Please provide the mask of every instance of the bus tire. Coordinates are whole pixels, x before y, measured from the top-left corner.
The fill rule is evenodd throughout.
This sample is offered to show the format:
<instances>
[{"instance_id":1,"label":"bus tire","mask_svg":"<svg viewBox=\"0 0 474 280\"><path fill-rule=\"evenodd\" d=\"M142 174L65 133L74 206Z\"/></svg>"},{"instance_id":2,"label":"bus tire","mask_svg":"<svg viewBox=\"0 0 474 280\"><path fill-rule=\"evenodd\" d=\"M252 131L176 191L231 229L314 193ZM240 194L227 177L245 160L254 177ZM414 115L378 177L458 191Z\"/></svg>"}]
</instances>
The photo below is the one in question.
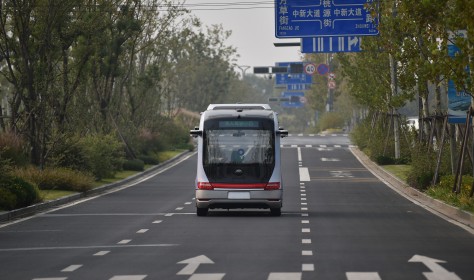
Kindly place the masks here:
<instances>
[{"instance_id":1,"label":"bus tire","mask_svg":"<svg viewBox=\"0 0 474 280\"><path fill-rule=\"evenodd\" d=\"M270 208L271 214L273 216L281 216L281 208Z\"/></svg>"},{"instance_id":2,"label":"bus tire","mask_svg":"<svg viewBox=\"0 0 474 280\"><path fill-rule=\"evenodd\" d=\"M196 208L196 212L197 216L206 216L208 213L208 208Z\"/></svg>"}]
</instances>

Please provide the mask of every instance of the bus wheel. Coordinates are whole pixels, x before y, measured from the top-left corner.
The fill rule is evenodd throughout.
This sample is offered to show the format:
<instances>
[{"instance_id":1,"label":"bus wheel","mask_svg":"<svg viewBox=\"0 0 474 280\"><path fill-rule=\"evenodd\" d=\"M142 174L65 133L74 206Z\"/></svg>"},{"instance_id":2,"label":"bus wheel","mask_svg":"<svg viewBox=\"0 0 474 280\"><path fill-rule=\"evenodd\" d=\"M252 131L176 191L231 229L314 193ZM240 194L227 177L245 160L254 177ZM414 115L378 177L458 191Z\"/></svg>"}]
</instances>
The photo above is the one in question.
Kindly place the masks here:
<instances>
[{"instance_id":1,"label":"bus wheel","mask_svg":"<svg viewBox=\"0 0 474 280\"><path fill-rule=\"evenodd\" d=\"M281 208L270 208L271 214L273 216L281 216Z\"/></svg>"},{"instance_id":2,"label":"bus wheel","mask_svg":"<svg viewBox=\"0 0 474 280\"><path fill-rule=\"evenodd\" d=\"M197 216L206 216L208 213L208 208L196 208L196 212Z\"/></svg>"}]
</instances>

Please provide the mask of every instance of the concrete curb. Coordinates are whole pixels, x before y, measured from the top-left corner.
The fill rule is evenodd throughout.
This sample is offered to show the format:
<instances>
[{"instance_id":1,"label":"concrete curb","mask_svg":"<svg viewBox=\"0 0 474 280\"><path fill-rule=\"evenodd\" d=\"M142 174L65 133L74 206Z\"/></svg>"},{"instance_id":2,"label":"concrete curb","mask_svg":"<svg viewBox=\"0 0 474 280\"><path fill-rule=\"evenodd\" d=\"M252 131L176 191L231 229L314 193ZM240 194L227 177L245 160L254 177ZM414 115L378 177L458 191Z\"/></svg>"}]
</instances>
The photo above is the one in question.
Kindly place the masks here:
<instances>
[{"instance_id":1,"label":"concrete curb","mask_svg":"<svg viewBox=\"0 0 474 280\"><path fill-rule=\"evenodd\" d=\"M373 162L361 151L355 147L349 148L356 158L373 173L377 176L384 179L385 183L390 187L399 193L411 199L441 215L471 228L474 228L474 215L472 214L433 198L409 186L398 178Z\"/></svg>"},{"instance_id":2,"label":"concrete curb","mask_svg":"<svg viewBox=\"0 0 474 280\"><path fill-rule=\"evenodd\" d=\"M194 152L187 151L178 155L173 158L134 175L113 183L109 184L81 193L74 194L51 201L43 202L23 208L5 212L0 212L0 223L2 223L32 215L52 208L67 204L86 197L93 197L113 189L117 188L160 170L163 168L168 166L193 153Z\"/></svg>"}]
</instances>

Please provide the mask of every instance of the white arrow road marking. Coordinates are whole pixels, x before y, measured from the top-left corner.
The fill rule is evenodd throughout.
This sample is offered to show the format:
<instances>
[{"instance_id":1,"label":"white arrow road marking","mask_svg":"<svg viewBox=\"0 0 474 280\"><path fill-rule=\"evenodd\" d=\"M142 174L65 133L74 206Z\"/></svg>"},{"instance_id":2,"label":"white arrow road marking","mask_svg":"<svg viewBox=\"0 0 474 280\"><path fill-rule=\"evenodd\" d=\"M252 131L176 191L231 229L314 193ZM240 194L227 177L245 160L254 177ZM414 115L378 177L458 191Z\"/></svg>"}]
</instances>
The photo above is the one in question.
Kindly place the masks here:
<instances>
[{"instance_id":1,"label":"white arrow road marking","mask_svg":"<svg viewBox=\"0 0 474 280\"><path fill-rule=\"evenodd\" d=\"M348 280L381 280L381 279L378 273L376 272L346 272L346 276Z\"/></svg>"},{"instance_id":2,"label":"white arrow road marking","mask_svg":"<svg viewBox=\"0 0 474 280\"><path fill-rule=\"evenodd\" d=\"M222 280L225 275L225 273L213 273L209 274L194 274L187 280Z\"/></svg>"},{"instance_id":3,"label":"white arrow road marking","mask_svg":"<svg viewBox=\"0 0 474 280\"><path fill-rule=\"evenodd\" d=\"M447 270L437 263L446 263L446 261L431 258L424 256L419 255L415 255L407 262L421 262L431 270L431 272L424 272L423 274L427 280L462 280L455 273L447 271Z\"/></svg>"},{"instance_id":4,"label":"white arrow road marking","mask_svg":"<svg viewBox=\"0 0 474 280\"><path fill-rule=\"evenodd\" d=\"M214 264L214 262L204 255L201 255L196 257L184 260L177 263L178 264L187 264L182 270L177 273L177 275L192 275L197 269L201 264Z\"/></svg>"},{"instance_id":5,"label":"white arrow road marking","mask_svg":"<svg viewBox=\"0 0 474 280\"><path fill-rule=\"evenodd\" d=\"M270 273L267 279L268 280L301 280L302 278L302 273L298 272L299 273Z\"/></svg>"}]
</instances>

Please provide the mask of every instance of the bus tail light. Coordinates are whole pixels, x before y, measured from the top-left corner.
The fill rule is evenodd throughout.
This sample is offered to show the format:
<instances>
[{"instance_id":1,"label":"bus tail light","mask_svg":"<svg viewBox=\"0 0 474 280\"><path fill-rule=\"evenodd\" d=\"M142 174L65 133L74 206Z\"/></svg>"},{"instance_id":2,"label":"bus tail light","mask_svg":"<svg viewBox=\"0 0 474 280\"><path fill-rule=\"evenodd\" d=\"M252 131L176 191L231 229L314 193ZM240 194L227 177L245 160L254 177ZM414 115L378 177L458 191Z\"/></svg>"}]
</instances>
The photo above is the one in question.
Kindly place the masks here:
<instances>
[{"instance_id":1,"label":"bus tail light","mask_svg":"<svg viewBox=\"0 0 474 280\"><path fill-rule=\"evenodd\" d=\"M203 190L213 190L214 188L211 183L207 182L198 182L197 187L198 185L198 189Z\"/></svg>"},{"instance_id":2,"label":"bus tail light","mask_svg":"<svg viewBox=\"0 0 474 280\"><path fill-rule=\"evenodd\" d=\"M265 188L265 190L276 190L280 189L280 183L278 182L270 182L269 184L268 182Z\"/></svg>"}]
</instances>

